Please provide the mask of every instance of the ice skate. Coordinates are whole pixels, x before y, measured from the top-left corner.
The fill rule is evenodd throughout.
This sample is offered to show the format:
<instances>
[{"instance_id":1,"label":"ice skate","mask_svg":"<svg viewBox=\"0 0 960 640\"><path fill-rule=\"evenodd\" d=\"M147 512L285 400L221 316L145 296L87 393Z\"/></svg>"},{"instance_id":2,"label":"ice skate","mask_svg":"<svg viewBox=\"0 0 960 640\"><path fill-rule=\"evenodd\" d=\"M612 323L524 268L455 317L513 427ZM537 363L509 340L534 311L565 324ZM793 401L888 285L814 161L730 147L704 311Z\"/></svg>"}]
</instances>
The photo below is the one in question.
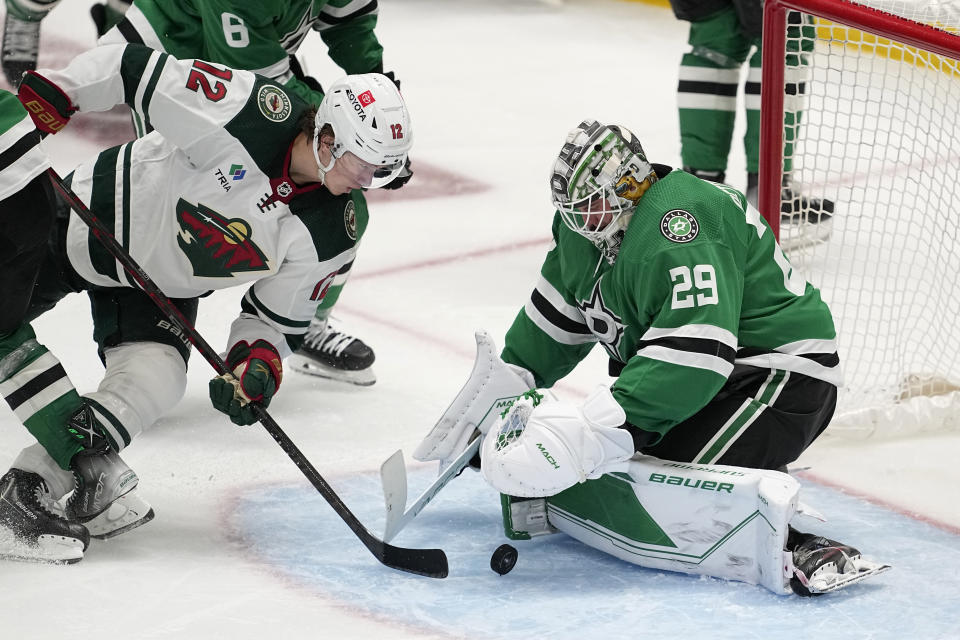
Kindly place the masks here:
<instances>
[{"instance_id":1,"label":"ice skate","mask_svg":"<svg viewBox=\"0 0 960 640\"><path fill-rule=\"evenodd\" d=\"M123 533L148 522L154 518L154 511L135 491L139 478L109 446L96 427L96 422L88 406L83 406L70 419L72 429L85 435L91 446L72 457L71 466L75 479L75 488L67 502L65 510L67 517L85 524L93 537L104 539Z\"/></svg>"},{"instance_id":2,"label":"ice skate","mask_svg":"<svg viewBox=\"0 0 960 640\"><path fill-rule=\"evenodd\" d=\"M890 569L890 565L876 563L864 559L858 550L850 546L819 536L791 531L788 547L792 552L794 568L790 584L794 592L802 596L813 596L843 588Z\"/></svg>"},{"instance_id":3,"label":"ice skate","mask_svg":"<svg viewBox=\"0 0 960 640\"><path fill-rule=\"evenodd\" d=\"M781 192L780 246L786 250L816 245L828 241L832 232L832 218L835 206L832 200L806 197L788 186L784 186Z\"/></svg>"},{"instance_id":4,"label":"ice skate","mask_svg":"<svg viewBox=\"0 0 960 640\"><path fill-rule=\"evenodd\" d=\"M785 181L781 190L781 208L779 244L786 251L817 245L827 241L832 234L832 218L836 204L830 199L808 197L802 194ZM758 174L750 173L746 193L748 202L756 208L758 203Z\"/></svg>"},{"instance_id":5,"label":"ice skate","mask_svg":"<svg viewBox=\"0 0 960 640\"><path fill-rule=\"evenodd\" d=\"M376 380L372 367L375 357L373 350L359 339L332 328L327 321L311 327L308 331L303 344L290 358L290 366L303 373L345 382L361 386L368 386L374 384Z\"/></svg>"},{"instance_id":6,"label":"ice skate","mask_svg":"<svg viewBox=\"0 0 960 640\"><path fill-rule=\"evenodd\" d=\"M88 545L90 536L86 528L57 514L52 497L43 478L39 474L12 468L0 480L0 557L27 561L53 563L74 563L81 560Z\"/></svg>"}]
</instances>

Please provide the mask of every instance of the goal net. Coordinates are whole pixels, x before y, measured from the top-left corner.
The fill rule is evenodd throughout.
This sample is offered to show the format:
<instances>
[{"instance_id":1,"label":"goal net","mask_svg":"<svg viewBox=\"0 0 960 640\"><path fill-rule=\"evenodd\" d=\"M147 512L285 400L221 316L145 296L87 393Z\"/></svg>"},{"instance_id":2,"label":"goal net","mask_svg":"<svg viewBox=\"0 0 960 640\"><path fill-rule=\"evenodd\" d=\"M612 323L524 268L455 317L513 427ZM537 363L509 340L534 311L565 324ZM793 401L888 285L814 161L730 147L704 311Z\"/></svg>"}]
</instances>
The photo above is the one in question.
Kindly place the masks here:
<instances>
[{"instance_id":1,"label":"goal net","mask_svg":"<svg viewBox=\"0 0 960 640\"><path fill-rule=\"evenodd\" d=\"M837 415L827 433L852 436L895 435L960 426L960 64L960 0L766 0L764 18L760 209L778 234L791 262L819 289L834 314L846 385L841 389Z\"/></svg>"}]
</instances>

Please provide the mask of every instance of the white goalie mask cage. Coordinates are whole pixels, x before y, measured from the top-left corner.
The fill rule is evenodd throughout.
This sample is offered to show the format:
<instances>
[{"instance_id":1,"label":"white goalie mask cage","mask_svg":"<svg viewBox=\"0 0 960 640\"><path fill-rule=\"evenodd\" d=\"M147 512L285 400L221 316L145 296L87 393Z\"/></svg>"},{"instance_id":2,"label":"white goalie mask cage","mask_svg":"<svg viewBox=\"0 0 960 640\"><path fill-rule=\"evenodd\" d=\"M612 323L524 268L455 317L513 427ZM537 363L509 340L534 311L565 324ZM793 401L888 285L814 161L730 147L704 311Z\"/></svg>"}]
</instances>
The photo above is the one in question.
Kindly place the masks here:
<instances>
[{"instance_id":1,"label":"white goalie mask cage","mask_svg":"<svg viewBox=\"0 0 960 640\"><path fill-rule=\"evenodd\" d=\"M346 76L332 85L319 105L315 119L313 152L322 178L346 152L350 152L362 161L377 167L369 188L378 188L390 182L402 171L412 144L413 132L407 107L396 85L384 74L371 73ZM319 156L320 132L326 124L333 129L334 143L331 148L333 157L325 166Z\"/></svg>"},{"instance_id":2,"label":"white goalie mask cage","mask_svg":"<svg viewBox=\"0 0 960 640\"><path fill-rule=\"evenodd\" d=\"M612 260L615 256L624 232L639 198L657 178L639 141L627 128L610 125L603 125L594 120L586 120L569 133L556 161L551 178L552 201L567 227L588 239Z\"/></svg>"}]
</instances>

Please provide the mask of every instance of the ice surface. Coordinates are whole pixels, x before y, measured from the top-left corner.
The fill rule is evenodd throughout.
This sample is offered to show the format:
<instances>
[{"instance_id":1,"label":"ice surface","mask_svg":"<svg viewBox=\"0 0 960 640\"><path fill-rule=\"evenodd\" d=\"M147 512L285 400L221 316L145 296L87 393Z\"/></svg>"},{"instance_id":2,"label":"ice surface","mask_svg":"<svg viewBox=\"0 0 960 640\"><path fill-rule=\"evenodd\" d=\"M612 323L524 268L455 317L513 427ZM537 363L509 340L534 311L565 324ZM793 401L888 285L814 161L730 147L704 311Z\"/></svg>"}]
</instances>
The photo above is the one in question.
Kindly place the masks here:
<instances>
[{"instance_id":1,"label":"ice surface","mask_svg":"<svg viewBox=\"0 0 960 640\"><path fill-rule=\"evenodd\" d=\"M0 562L0 639L113 637L182 639L505 637L628 637L851 638L960 637L957 581L960 513L955 496L960 439L956 433L888 443L817 443L801 460L817 478L841 485L848 494L811 485L811 501L830 518L823 530L896 567L871 582L814 601L775 597L756 587L644 570L607 558L559 536L521 544L517 568L500 578L487 568L490 554L504 539L497 520L497 499L475 474L456 479L397 539L396 544L442 546L451 556L451 577L439 582L389 571L377 563L317 495L284 453L260 427L237 428L210 407L206 392L210 368L195 355L185 400L122 454L140 476L142 493L157 511L154 522L113 540L93 542L83 562L66 568ZM412 163L421 176L397 194L373 194L370 227L337 313L343 327L374 346L378 383L371 388L350 388L290 373L270 409L275 419L376 534L382 526L382 500L374 471L398 447L409 454L459 389L473 362L473 330L487 328L498 342L534 283L550 231L548 171L567 130L586 117L622 122L638 134L651 158L676 165L680 159L674 95L678 60L686 47L686 28L666 8L619 2L544 3L500 0L382 0L379 29L387 68L398 71L416 129ZM92 343L88 300L75 294L35 323L41 340L57 354L80 391L93 390L103 372ZM124 141L130 130L122 113L77 117L68 130L44 143L62 172L105 145ZM61 66L95 40L85 1L65 0L43 25L42 65ZM197 327L214 347L222 348L242 291L228 291L203 300ZM557 391L566 398L580 398L605 376L605 360L596 352ZM30 440L10 411L0 412L0 466L5 467ZM308 68L326 84L340 76L311 37ZM728 174L738 188L745 179L741 147L735 142ZM433 469L413 466L410 495L417 496Z\"/></svg>"}]
</instances>

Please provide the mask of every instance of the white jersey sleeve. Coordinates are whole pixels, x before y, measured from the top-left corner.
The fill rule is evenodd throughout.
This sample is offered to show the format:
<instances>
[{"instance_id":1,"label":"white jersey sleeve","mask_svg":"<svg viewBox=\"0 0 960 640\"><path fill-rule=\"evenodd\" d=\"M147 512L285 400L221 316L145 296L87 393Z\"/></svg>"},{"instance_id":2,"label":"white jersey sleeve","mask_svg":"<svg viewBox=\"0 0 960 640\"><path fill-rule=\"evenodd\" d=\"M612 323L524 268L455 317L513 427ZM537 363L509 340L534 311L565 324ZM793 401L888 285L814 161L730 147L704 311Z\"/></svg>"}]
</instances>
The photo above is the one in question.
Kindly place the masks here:
<instances>
[{"instance_id":1,"label":"white jersey sleeve","mask_svg":"<svg viewBox=\"0 0 960 640\"><path fill-rule=\"evenodd\" d=\"M142 116L169 141L179 148L197 165L204 165L210 155L219 151L209 140L246 106L256 80L252 72L238 71L198 60L180 60L140 45L105 45L80 54L64 69L57 71L43 69L38 72L61 88L81 111L104 111L124 102Z\"/></svg>"}]
</instances>

